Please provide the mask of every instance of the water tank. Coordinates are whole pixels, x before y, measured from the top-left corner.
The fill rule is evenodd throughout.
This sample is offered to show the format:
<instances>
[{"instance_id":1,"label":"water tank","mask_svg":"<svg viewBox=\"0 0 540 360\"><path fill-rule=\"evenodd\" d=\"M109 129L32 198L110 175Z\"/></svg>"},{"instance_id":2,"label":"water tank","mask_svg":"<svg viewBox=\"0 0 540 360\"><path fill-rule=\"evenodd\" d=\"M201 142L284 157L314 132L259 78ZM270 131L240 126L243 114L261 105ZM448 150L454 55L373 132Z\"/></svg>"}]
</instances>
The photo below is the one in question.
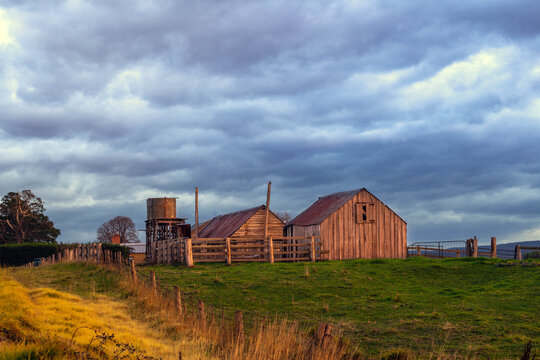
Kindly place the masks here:
<instances>
[{"instance_id":1,"label":"water tank","mask_svg":"<svg viewBox=\"0 0 540 360\"><path fill-rule=\"evenodd\" d=\"M176 218L176 198L148 198L147 201L147 220L156 219L167 219Z\"/></svg>"}]
</instances>

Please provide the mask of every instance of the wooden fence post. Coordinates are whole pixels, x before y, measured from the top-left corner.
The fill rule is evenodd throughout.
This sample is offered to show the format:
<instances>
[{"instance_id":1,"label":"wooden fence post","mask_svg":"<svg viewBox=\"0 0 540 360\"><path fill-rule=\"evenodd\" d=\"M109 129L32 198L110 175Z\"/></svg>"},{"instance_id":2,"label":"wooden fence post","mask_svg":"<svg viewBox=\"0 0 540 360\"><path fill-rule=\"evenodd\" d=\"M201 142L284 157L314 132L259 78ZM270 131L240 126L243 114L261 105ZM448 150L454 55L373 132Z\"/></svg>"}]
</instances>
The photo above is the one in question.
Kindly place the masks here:
<instances>
[{"instance_id":1,"label":"wooden fence post","mask_svg":"<svg viewBox=\"0 0 540 360\"><path fill-rule=\"evenodd\" d=\"M314 236L312 235L310 239L310 258L311 262L315 262L316 260L316 256L315 245Z\"/></svg>"},{"instance_id":2,"label":"wooden fence post","mask_svg":"<svg viewBox=\"0 0 540 360\"><path fill-rule=\"evenodd\" d=\"M521 247L520 245L516 245L515 250L515 254L514 258L517 260L522 260Z\"/></svg>"},{"instance_id":3,"label":"wooden fence post","mask_svg":"<svg viewBox=\"0 0 540 360\"><path fill-rule=\"evenodd\" d=\"M235 333L236 337L239 342L243 341L244 330L243 321L243 316L242 311L236 311L235 316Z\"/></svg>"},{"instance_id":4,"label":"wooden fence post","mask_svg":"<svg viewBox=\"0 0 540 360\"><path fill-rule=\"evenodd\" d=\"M466 243L467 251L467 255L468 257L472 257L473 252L472 247L472 239L467 239Z\"/></svg>"},{"instance_id":5,"label":"wooden fence post","mask_svg":"<svg viewBox=\"0 0 540 360\"><path fill-rule=\"evenodd\" d=\"M476 237L475 235L472 241L473 247L473 258L477 258L478 256L478 242Z\"/></svg>"},{"instance_id":6,"label":"wooden fence post","mask_svg":"<svg viewBox=\"0 0 540 360\"><path fill-rule=\"evenodd\" d=\"M332 325L324 323L320 323L320 324L315 335L316 340L315 338L317 344L323 347L327 345L330 339L331 339Z\"/></svg>"},{"instance_id":7,"label":"wooden fence post","mask_svg":"<svg viewBox=\"0 0 540 360\"><path fill-rule=\"evenodd\" d=\"M231 265L232 261L231 248L231 243L230 238L226 238L225 240L226 242L226 261L227 265Z\"/></svg>"},{"instance_id":8,"label":"wooden fence post","mask_svg":"<svg viewBox=\"0 0 540 360\"><path fill-rule=\"evenodd\" d=\"M194 265L193 257L192 240L191 238L187 238L185 244L185 250L186 266L189 267L193 267Z\"/></svg>"},{"instance_id":9,"label":"wooden fence post","mask_svg":"<svg viewBox=\"0 0 540 360\"><path fill-rule=\"evenodd\" d=\"M491 237L491 258L497 258L497 250L496 237Z\"/></svg>"},{"instance_id":10,"label":"wooden fence post","mask_svg":"<svg viewBox=\"0 0 540 360\"><path fill-rule=\"evenodd\" d=\"M97 245L97 260L98 262L102 262L102 245L103 244L99 243Z\"/></svg>"},{"instance_id":11,"label":"wooden fence post","mask_svg":"<svg viewBox=\"0 0 540 360\"><path fill-rule=\"evenodd\" d=\"M174 286L174 299L176 314L177 312L178 316L182 317L183 313L182 304L181 294L178 286Z\"/></svg>"},{"instance_id":12,"label":"wooden fence post","mask_svg":"<svg viewBox=\"0 0 540 360\"><path fill-rule=\"evenodd\" d=\"M421 256L421 252L420 245L417 245L416 251L417 249L416 253L417 251L417 256Z\"/></svg>"},{"instance_id":13,"label":"wooden fence post","mask_svg":"<svg viewBox=\"0 0 540 360\"><path fill-rule=\"evenodd\" d=\"M135 266L135 260L131 261L131 274L132 282L135 284L137 284L138 280L137 278L137 274Z\"/></svg>"},{"instance_id":14,"label":"wooden fence post","mask_svg":"<svg viewBox=\"0 0 540 360\"><path fill-rule=\"evenodd\" d=\"M269 263L273 264L274 262L274 255L273 238L271 237L269 238L268 249L268 259Z\"/></svg>"},{"instance_id":15,"label":"wooden fence post","mask_svg":"<svg viewBox=\"0 0 540 360\"><path fill-rule=\"evenodd\" d=\"M157 288L155 272L154 271L150 271L150 274L151 288L154 294L154 296L157 292Z\"/></svg>"},{"instance_id":16,"label":"wooden fence post","mask_svg":"<svg viewBox=\"0 0 540 360\"><path fill-rule=\"evenodd\" d=\"M198 300L198 317L201 322L203 322L203 327L204 325L205 320L206 322L206 317L204 303L200 300Z\"/></svg>"}]
</instances>

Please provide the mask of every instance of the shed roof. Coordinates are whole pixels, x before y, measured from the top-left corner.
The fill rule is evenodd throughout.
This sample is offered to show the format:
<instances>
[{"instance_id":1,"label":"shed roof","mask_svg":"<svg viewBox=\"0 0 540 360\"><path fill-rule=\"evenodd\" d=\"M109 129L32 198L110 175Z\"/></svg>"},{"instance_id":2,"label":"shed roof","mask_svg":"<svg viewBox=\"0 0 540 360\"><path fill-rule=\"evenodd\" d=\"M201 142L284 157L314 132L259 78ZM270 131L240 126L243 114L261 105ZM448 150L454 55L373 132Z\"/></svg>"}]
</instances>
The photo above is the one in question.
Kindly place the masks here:
<instances>
[{"instance_id":1,"label":"shed roof","mask_svg":"<svg viewBox=\"0 0 540 360\"><path fill-rule=\"evenodd\" d=\"M231 236L236 231L256 213L260 209L265 209L264 205L253 208L242 210L227 214L218 216L204 223L204 228L201 229L198 236L202 238L222 238Z\"/></svg>"},{"instance_id":2,"label":"shed roof","mask_svg":"<svg viewBox=\"0 0 540 360\"><path fill-rule=\"evenodd\" d=\"M365 191L372 195L375 199L380 200L366 189L364 188L354 190L336 193L321 197L308 208L285 225L291 225L306 226L319 224L323 221L330 215L341 207L350 199L360 192ZM384 206L393 212L392 209L383 203ZM397 213L397 217L406 223Z\"/></svg>"},{"instance_id":3,"label":"shed roof","mask_svg":"<svg viewBox=\"0 0 540 360\"><path fill-rule=\"evenodd\" d=\"M132 249L132 253L138 254L143 253L145 253L146 249L146 243L122 243L121 245L128 247Z\"/></svg>"},{"instance_id":4,"label":"shed roof","mask_svg":"<svg viewBox=\"0 0 540 360\"><path fill-rule=\"evenodd\" d=\"M330 215L337 210L350 199L365 188L331 194L321 197L308 208L293 219L286 225L291 225L306 226L320 223Z\"/></svg>"}]
</instances>

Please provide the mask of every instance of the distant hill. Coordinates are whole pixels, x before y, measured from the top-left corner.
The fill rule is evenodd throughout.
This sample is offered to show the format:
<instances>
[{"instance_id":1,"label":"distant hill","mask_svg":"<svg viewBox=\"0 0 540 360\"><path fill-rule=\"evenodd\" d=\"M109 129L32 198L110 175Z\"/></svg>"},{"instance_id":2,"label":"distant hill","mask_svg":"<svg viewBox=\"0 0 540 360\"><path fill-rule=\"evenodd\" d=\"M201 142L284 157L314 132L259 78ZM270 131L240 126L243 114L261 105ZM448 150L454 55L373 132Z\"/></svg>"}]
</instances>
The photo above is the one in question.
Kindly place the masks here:
<instances>
[{"instance_id":1,"label":"distant hill","mask_svg":"<svg viewBox=\"0 0 540 360\"><path fill-rule=\"evenodd\" d=\"M502 250L515 251L515 248L518 244L522 247L540 247L540 240L535 240L533 241L527 241L515 242L509 243L497 244L497 251ZM522 249L521 252L523 257L524 255L528 253L533 251L535 250L528 250Z\"/></svg>"},{"instance_id":2,"label":"distant hill","mask_svg":"<svg viewBox=\"0 0 540 360\"><path fill-rule=\"evenodd\" d=\"M497 243L497 257L504 259L512 259L514 256L515 248L518 244L522 247L540 247L540 240L535 240L531 241L526 241L506 243ZM479 252L482 253L489 252L491 245L489 244L479 244ZM422 251L423 256L432 256L436 257L440 255L440 251ZM443 244L441 247L450 250L465 250L465 245L458 247L450 247L446 248ZM522 256L535 250L528 250L522 249L521 252ZM453 257L452 253L446 252L448 253L443 253L443 256L448 257ZM437 247L437 245L427 245L430 246ZM421 245L421 242L416 244ZM479 255L482 256L488 256L486 255Z\"/></svg>"},{"instance_id":3,"label":"distant hill","mask_svg":"<svg viewBox=\"0 0 540 360\"><path fill-rule=\"evenodd\" d=\"M535 240L533 241L527 241L515 242L509 243L497 244L497 248L499 249L510 250L514 250L517 245L528 247L540 247L540 240Z\"/></svg>"}]
</instances>

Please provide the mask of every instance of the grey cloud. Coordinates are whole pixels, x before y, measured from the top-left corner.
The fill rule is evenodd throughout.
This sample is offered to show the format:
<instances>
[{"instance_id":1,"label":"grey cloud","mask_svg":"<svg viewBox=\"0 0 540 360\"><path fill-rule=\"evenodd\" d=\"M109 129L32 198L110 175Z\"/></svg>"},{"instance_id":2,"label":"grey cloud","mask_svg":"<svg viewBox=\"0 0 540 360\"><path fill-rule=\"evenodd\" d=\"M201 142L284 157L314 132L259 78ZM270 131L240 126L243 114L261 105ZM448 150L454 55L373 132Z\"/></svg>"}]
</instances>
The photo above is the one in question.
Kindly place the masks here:
<instances>
[{"instance_id":1,"label":"grey cloud","mask_svg":"<svg viewBox=\"0 0 540 360\"><path fill-rule=\"evenodd\" d=\"M296 214L324 194L365 186L409 221L410 240L448 239L474 235L503 237L538 227L536 197L540 187L538 160L538 127L533 123L540 80L535 60L540 52L536 5L529 1L464 4L423 2L362 2L356 5L338 2L279 3L201 2L157 3L108 2L104 1L71 8L65 3L16 3L9 8L22 25L16 34L19 51L0 49L0 139L12 153L0 160L0 190L4 193L29 186L53 204L48 211L70 241L93 234L100 224L118 214L132 216L141 227L144 219L144 196L191 194L195 186L214 200L200 213L202 218L264 202L266 180L273 180L272 208ZM481 52L506 47L516 52L500 62L501 69L480 76L476 84L455 84L461 75L436 78L442 70ZM504 195L510 189L531 193L529 200L520 197L511 203ZM407 94L407 90L417 83L436 81L426 92ZM460 215L460 221L441 222L445 211ZM192 205L181 201L182 216L192 217ZM17 79L17 100L10 99L12 79ZM477 199L484 196L493 200L468 204L467 197ZM53 147L55 153L37 149L35 143ZM424 213L443 214L426 222L422 217ZM443 95L443 81L449 82L451 95Z\"/></svg>"}]
</instances>

